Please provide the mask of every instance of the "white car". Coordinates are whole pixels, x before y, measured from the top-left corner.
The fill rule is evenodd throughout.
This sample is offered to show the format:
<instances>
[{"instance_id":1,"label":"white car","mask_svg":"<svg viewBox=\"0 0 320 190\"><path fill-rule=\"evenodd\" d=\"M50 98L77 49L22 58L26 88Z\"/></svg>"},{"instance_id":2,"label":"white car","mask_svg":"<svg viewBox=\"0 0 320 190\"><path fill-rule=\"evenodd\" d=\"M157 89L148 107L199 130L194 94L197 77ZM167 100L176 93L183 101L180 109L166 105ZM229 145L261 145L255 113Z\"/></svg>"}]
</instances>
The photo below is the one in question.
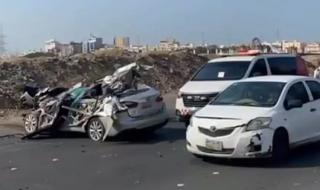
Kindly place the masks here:
<instances>
[{"instance_id":1,"label":"white car","mask_svg":"<svg viewBox=\"0 0 320 190\"><path fill-rule=\"evenodd\" d=\"M305 62L301 57L287 54L256 54L258 55L233 56L214 59L210 61L198 70L191 79L180 90L176 102L176 113L178 120L184 122L188 125L189 119L193 113L206 105L207 103L230 85L242 79L259 76L270 75L303 75L307 77L308 73Z\"/></svg>"},{"instance_id":2,"label":"white car","mask_svg":"<svg viewBox=\"0 0 320 190\"><path fill-rule=\"evenodd\" d=\"M282 160L288 156L289 149L303 144L316 141L320 139L320 84L318 80L309 77L297 76L270 76L266 77L256 77L242 80L233 84L221 93L211 102L192 116L186 135L188 151L198 156L220 157L231 158L247 158L268 157L272 156L276 160Z\"/></svg>"}]
</instances>

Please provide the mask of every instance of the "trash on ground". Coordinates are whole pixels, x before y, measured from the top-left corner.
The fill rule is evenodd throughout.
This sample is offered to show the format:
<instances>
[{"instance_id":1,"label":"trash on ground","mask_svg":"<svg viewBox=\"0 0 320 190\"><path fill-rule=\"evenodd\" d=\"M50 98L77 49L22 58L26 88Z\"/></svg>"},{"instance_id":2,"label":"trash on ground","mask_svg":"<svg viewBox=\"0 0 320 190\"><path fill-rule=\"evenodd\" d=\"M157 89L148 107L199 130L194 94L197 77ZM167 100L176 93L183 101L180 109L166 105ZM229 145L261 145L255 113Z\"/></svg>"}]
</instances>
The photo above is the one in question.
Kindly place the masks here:
<instances>
[{"instance_id":1,"label":"trash on ground","mask_svg":"<svg viewBox=\"0 0 320 190\"><path fill-rule=\"evenodd\" d=\"M11 170L9 171L15 171L19 169L15 167L13 167L9 169Z\"/></svg>"},{"instance_id":2,"label":"trash on ground","mask_svg":"<svg viewBox=\"0 0 320 190\"><path fill-rule=\"evenodd\" d=\"M60 160L58 158L54 158L53 157L52 162L58 162Z\"/></svg>"},{"instance_id":3,"label":"trash on ground","mask_svg":"<svg viewBox=\"0 0 320 190\"><path fill-rule=\"evenodd\" d=\"M183 183L179 183L178 185L177 183L177 187L184 187L184 184Z\"/></svg>"}]
</instances>

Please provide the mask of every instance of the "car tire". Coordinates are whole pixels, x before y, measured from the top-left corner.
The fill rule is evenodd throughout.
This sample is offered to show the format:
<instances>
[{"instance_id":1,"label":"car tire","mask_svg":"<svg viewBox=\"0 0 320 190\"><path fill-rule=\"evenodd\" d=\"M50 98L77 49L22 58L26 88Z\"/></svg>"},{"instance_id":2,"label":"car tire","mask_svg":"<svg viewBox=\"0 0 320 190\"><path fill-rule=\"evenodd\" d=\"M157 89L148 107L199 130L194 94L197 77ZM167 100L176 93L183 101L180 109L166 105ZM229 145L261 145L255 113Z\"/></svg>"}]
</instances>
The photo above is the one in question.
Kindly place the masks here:
<instances>
[{"instance_id":1,"label":"car tire","mask_svg":"<svg viewBox=\"0 0 320 190\"><path fill-rule=\"evenodd\" d=\"M289 154L289 140L288 135L286 131L280 129L275 132L273 139L272 158L272 162L275 163L281 163L285 162L288 158Z\"/></svg>"},{"instance_id":2,"label":"car tire","mask_svg":"<svg viewBox=\"0 0 320 190\"><path fill-rule=\"evenodd\" d=\"M90 139L96 142L102 142L106 132L105 127L102 121L97 117L94 118L93 118L88 122L87 129L87 133Z\"/></svg>"},{"instance_id":3,"label":"car tire","mask_svg":"<svg viewBox=\"0 0 320 190\"><path fill-rule=\"evenodd\" d=\"M35 113L31 113L29 114L25 117L24 124L24 128L26 133L29 134L33 133L38 130L38 117Z\"/></svg>"}]
</instances>

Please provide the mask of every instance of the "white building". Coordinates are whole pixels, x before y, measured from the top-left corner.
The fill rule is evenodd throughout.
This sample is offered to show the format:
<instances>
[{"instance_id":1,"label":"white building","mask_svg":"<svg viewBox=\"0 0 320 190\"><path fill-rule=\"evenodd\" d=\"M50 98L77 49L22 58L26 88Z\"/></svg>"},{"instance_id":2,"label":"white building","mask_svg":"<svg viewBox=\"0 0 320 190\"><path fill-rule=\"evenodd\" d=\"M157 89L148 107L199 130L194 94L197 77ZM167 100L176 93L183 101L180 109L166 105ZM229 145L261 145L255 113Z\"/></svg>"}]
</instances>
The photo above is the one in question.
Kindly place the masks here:
<instances>
[{"instance_id":1,"label":"white building","mask_svg":"<svg viewBox=\"0 0 320 190\"><path fill-rule=\"evenodd\" d=\"M53 39L46 41L45 44L44 51L48 53L54 53L54 54L58 53L61 48L61 43Z\"/></svg>"},{"instance_id":2,"label":"white building","mask_svg":"<svg viewBox=\"0 0 320 190\"><path fill-rule=\"evenodd\" d=\"M94 51L99 49L104 48L103 39L103 38L93 36L92 34L90 38L86 41L82 43L82 52L85 53L90 53L94 52Z\"/></svg>"},{"instance_id":3,"label":"white building","mask_svg":"<svg viewBox=\"0 0 320 190\"><path fill-rule=\"evenodd\" d=\"M304 52L307 53L319 53L320 55L320 44L318 43L310 43L306 44L306 45L304 49Z\"/></svg>"},{"instance_id":4,"label":"white building","mask_svg":"<svg viewBox=\"0 0 320 190\"><path fill-rule=\"evenodd\" d=\"M126 49L128 49L128 51L139 53L144 53L149 51L147 50L149 50L147 45L130 45L130 47Z\"/></svg>"},{"instance_id":5,"label":"white building","mask_svg":"<svg viewBox=\"0 0 320 190\"><path fill-rule=\"evenodd\" d=\"M180 48L180 44L177 40L173 39L167 39L169 40L164 40L160 41L159 48L160 51L171 51L178 50Z\"/></svg>"},{"instance_id":6,"label":"white building","mask_svg":"<svg viewBox=\"0 0 320 190\"><path fill-rule=\"evenodd\" d=\"M304 47L303 43L296 40L292 41L282 41L282 51L284 51L286 53L303 53L304 50L303 45Z\"/></svg>"},{"instance_id":7,"label":"white building","mask_svg":"<svg viewBox=\"0 0 320 190\"><path fill-rule=\"evenodd\" d=\"M185 44L180 45L180 47L178 48L183 49L191 49L195 48L194 44L192 43L189 43Z\"/></svg>"}]
</instances>

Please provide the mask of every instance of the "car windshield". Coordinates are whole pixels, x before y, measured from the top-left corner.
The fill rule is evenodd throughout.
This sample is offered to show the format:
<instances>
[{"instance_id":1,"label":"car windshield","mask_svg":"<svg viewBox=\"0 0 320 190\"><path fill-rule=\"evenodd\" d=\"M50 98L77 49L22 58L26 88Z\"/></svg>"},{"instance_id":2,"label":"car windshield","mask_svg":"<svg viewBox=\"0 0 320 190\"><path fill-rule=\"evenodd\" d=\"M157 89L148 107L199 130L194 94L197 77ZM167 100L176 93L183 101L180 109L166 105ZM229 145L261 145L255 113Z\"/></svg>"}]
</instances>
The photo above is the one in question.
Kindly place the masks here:
<instances>
[{"instance_id":1,"label":"car windshield","mask_svg":"<svg viewBox=\"0 0 320 190\"><path fill-rule=\"evenodd\" d=\"M192 80L195 81L203 81L224 80L237 80L243 78L250 64L250 61L232 61L228 62L221 62L209 63L202 67L196 74L193 78Z\"/></svg>"},{"instance_id":2,"label":"car windshield","mask_svg":"<svg viewBox=\"0 0 320 190\"><path fill-rule=\"evenodd\" d=\"M273 107L278 101L280 95L285 84L280 82L240 82L234 84L229 87L219 95L217 96L218 97L209 104L214 105L235 105L243 106L266 107Z\"/></svg>"}]
</instances>

